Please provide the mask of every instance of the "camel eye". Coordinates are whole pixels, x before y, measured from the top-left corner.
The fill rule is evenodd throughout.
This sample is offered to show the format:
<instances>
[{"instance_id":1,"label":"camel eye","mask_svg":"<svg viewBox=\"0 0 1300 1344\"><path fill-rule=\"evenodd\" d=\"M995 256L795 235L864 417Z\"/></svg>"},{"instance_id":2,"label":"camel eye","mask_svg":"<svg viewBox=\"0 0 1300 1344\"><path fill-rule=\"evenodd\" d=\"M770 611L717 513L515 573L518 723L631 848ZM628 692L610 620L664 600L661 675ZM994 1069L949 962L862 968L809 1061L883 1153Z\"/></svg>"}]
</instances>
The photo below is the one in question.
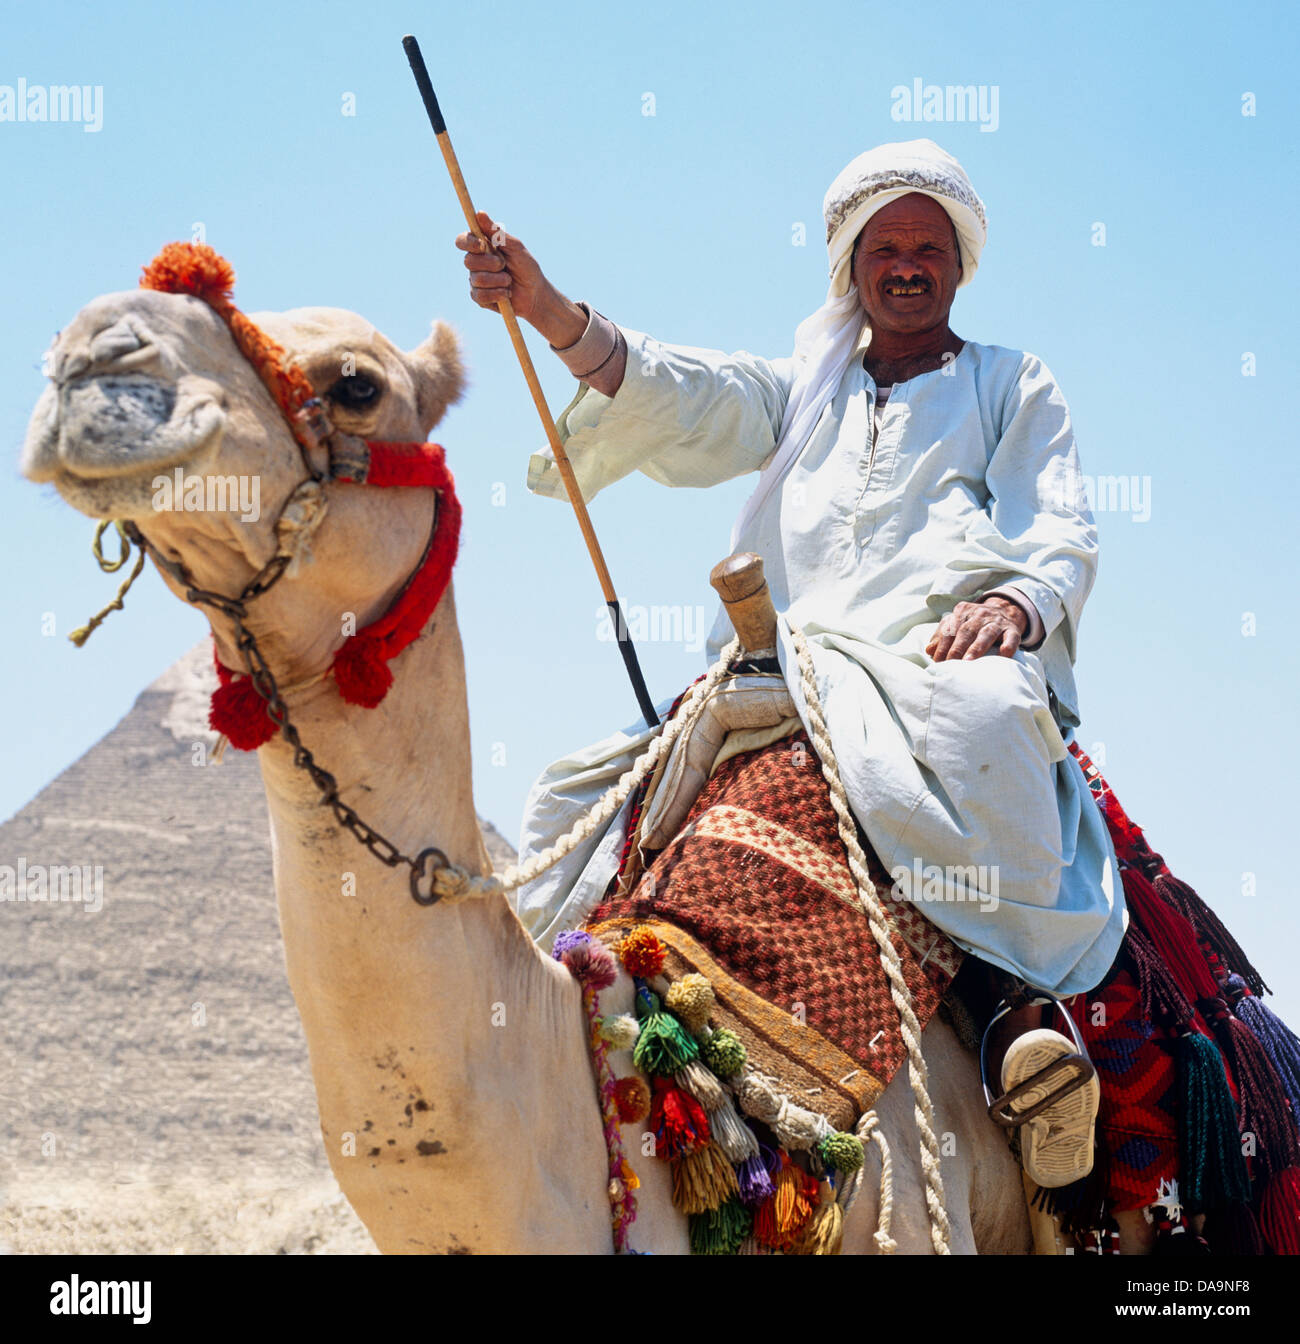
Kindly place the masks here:
<instances>
[{"instance_id":1,"label":"camel eye","mask_svg":"<svg viewBox=\"0 0 1300 1344\"><path fill-rule=\"evenodd\" d=\"M371 379L360 373L340 378L331 388L328 395L332 402L346 410L363 410L373 405L379 398L381 390Z\"/></svg>"}]
</instances>

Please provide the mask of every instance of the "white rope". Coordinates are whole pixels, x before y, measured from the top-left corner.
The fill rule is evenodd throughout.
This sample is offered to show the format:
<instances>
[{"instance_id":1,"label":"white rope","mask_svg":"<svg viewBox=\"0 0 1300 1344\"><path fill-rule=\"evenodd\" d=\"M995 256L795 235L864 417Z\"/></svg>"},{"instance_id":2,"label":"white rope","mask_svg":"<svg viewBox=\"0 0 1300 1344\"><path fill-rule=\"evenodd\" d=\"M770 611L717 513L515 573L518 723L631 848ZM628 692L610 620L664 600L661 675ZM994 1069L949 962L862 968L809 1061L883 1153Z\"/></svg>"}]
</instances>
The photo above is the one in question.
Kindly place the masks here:
<instances>
[{"instance_id":1,"label":"white rope","mask_svg":"<svg viewBox=\"0 0 1300 1344\"><path fill-rule=\"evenodd\" d=\"M876 1231L873 1238L882 1256L896 1253L897 1243L891 1236L893 1208L893 1171L892 1154L875 1111L871 1109L861 1117L855 1131L864 1144L870 1139L879 1149L881 1161L880 1193ZM843 1213L847 1215L859 1193L865 1171L864 1167L858 1169L842 1186L839 1200Z\"/></svg>"},{"instance_id":2,"label":"white rope","mask_svg":"<svg viewBox=\"0 0 1300 1344\"><path fill-rule=\"evenodd\" d=\"M951 1231L946 1209L932 1104L928 1091L928 1071L920 1047L921 1029L890 933L889 919L877 895L857 833L825 722L811 656L801 629L791 626L813 738L860 899L859 904L879 949L908 1054L908 1073L914 1096L932 1244L937 1254L949 1255ZM431 882L440 899L454 903L473 897L510 892L534 879L559 862L610 820L676 741L699 717L708 694L723 677L740 650L739 639L733 639L701 681L692 686L675 717L663 727L640 758L562 838L526 863L486 877L473 875L456 864L435 871ZM859 1137L876 1142L882 1159L880 1215L875 1239L883 1254L897 1248L890 1234L893 1202L892 1157L874 1112L869 1112L858 1122ZM846 1210L857 1193L860 1173L843 1203Z\"/></svg>"},{"instance_id":3,"label":"white rope","mask_svg":"<svg viewBox=\"0 0 1300 1344\"><path fill-rule=\"evenodd\" d=\"M935 1133L933 1108L928 1091L928 1070L920 1048L921 1029L912 1005L911 994L904 977L900 958L891 938L889 920L874 886L839 772L823 713L811 654L801 629L791 624L790 631L797 656L813 740L838 821L839 832L861 900L862 909L878 947L900 1022L900 1031L908 1053L908 1070L915 1101L914 1111L920 1136L920 1152L932 1243L937 1254L949 1255L951 1231L945 1204L938 1143Z\"/></svg>"},{"instance_id":4,"label":"white rope","mask_svg":"<svg viewBox=\"0 0 1300 1344\"><path fill-rule=\"evenodd\" d=\"M701 715L708 694L727 673L730 664L741 651L740 639L734 639L723 650L704 678L690 688L675 717L662 727L647 749L632 766L571 829L554 844L522 865L511 865L502 873L485 877L473 875L458 865L450 865L435 872L432 879L433 887L441 899L454 903L468 898L509 892L532 881L564 858L612 818L631 794L654 769L673 744Z\"/></svg>"}]
</instances>

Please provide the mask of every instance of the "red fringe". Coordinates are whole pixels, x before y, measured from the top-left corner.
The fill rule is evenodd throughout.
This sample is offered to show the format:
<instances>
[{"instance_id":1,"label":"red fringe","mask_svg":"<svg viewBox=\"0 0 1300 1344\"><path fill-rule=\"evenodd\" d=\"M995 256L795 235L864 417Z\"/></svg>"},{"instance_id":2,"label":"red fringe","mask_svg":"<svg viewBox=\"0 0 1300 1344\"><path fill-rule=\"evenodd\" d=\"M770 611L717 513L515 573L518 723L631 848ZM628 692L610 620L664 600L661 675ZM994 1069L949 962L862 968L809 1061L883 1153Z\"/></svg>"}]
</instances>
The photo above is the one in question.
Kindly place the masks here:
<instances>
[{"instance_id":1,"label":"red fringe","mask_svg":"<svg viewBox=\"0 0 1300 1344\"><path fill-rule=\"evenodd\" d=\"M1275 1175L1265 1189L1259 1208L1259 1223L1263 1237L1276 1255L1300 1255L1300 1170L1292 1168Z\"/></svg>"},{"instance_id":2,"label":"red fringe","mask_svg":"<svg viewBox=\"0 0 1300 1344\"><path fill-rule=\"evenodd\" d=\"M1191 1001L1217 997L1220 989L1199 947L1195 931L1189 921L1159 896L1149 880L1134 868L1126 866L1122 871L1122 882L1131 914L1148 936L1185 995Z\"/></svg>"}]
</instances>

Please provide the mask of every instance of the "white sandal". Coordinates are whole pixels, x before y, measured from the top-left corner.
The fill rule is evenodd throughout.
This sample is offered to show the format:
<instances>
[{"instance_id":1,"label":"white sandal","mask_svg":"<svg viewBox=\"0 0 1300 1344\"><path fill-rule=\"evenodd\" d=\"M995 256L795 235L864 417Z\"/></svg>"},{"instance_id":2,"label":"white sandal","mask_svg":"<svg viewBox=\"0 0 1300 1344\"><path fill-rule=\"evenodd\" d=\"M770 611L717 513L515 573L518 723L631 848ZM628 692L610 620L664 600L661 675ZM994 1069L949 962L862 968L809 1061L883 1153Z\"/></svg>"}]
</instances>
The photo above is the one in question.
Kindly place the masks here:
<instances>
[{"instance_id":1,"label":"white sandal","mask_svg":"<svg viewBox=\"0 0 1300 1344\"><path fill-rule=\"evenodd\" d=\"M1052 1029L1036 1029L1016 1037L1007 1048L1001 1071L1002 1095L995 1099L990 1095L984 1070L987 1030L981 1050L981 1070L990 1117L1002 1127L1020 1129L1021 1162L1028 1176L1042 1188L1059 1188L1087 1176L1093 1167L1093 1129L1099 1106L1100 1091L1096 1073L1073 1021L1061 1008L1074 1040ZM1038 995L1036 1001L1060 1005L1052 996ZM1009 1008L996 1014L989 1028L1008 1012Z\"/></svg>"}]
</instances>

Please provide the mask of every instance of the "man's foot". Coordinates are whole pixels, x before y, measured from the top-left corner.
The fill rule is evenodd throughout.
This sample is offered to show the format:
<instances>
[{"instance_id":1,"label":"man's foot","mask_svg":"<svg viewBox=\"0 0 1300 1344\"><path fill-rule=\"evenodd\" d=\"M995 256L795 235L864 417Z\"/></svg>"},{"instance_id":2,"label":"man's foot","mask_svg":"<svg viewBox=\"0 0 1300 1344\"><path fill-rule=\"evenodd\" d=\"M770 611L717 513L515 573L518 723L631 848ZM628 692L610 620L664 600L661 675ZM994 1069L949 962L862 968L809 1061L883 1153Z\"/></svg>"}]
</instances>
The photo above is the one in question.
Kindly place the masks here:
<instances>
[{"instance_id":1,"label":"man's foot","mask_svg":"<svg viewBox=\"0 0 1300 1344\"><path fill-rule=\"evenodd\" d=\"M1030 1113L1047 1098L1056 1097L1038 1113L1018 1123L1022 1166L1033 1181L1042 1188L1058 1188L1085 1177L1093 1167L1093 1129L1099 1105L1099 1084L1094 1070L1087 1060L1056 1063L1078 1053L1075 1043L1055 1030L1040 1028L1016 1037L1007 1047L1001 1070L1003 1096L1023 1086L1024 1090L998 1108L1005 1117Z\"/></svg>"}]
</instances>

